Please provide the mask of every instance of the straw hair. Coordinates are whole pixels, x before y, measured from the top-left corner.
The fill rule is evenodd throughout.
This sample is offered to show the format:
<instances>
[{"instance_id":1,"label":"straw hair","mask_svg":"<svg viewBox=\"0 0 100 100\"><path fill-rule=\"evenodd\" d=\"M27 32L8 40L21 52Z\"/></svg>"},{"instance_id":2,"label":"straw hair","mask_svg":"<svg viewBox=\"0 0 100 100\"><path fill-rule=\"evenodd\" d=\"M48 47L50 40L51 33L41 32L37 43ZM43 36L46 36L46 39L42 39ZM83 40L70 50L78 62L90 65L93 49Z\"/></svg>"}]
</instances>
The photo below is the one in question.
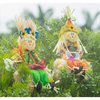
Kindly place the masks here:
<instances>
[{"instance_id":1,"label":"straw hair","mask_svg":"<svg viewBox=\"0 0 100 100\"><path fill-rule=\"evenodd\" d=\"M36 26L32 19L31 18L27 19L23 18L25 17L19 16L21 17L16 18L16 25L19 31L24 32L26 31L23 29L27 28L31 28L32 29L32 33L34 33L36 30Z\"/></svg>"}]
</instances>

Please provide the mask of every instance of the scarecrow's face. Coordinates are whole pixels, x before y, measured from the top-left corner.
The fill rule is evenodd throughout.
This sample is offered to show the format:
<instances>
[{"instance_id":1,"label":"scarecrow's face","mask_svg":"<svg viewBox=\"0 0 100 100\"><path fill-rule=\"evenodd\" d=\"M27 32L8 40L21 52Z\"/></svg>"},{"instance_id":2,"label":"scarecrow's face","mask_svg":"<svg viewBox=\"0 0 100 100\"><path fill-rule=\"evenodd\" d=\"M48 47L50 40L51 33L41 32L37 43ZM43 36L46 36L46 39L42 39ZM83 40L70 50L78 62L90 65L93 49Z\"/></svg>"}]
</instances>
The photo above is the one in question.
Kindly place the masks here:
<instances>
[{"instance_id":1,"label":"scarecrow's face","mask_svg":"<svg viewBox=\"0 0 100 100\"><path fill-rule=\"evenodd\" d=\"M77 33L73 32L66 32L64 35L65 39L71 42L76 42L78 39L78 37Z\"/></svg>"},{"instance_id":2,"label":"scarecrow's face","mask_svg":"<svg viewBox=\"0 0 100 100\"><path fill-rule=\"evenodd\" d=\"M23 50L33 51L35 48L35 37L33 35L29 34L28 33L25 37L21 38L20 39L19 41L22 46Z\"/></svg>"}]
</instances>

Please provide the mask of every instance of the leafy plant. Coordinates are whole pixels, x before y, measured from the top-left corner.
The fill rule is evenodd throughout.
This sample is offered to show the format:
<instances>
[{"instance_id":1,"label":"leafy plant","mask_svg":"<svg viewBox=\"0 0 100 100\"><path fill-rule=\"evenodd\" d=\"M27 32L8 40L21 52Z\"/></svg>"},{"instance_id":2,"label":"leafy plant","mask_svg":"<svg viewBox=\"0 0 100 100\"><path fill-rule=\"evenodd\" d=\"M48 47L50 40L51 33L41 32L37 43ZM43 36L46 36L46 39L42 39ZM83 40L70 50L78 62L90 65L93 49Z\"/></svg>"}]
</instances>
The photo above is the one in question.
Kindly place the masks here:
<instances>
[{"instance_id":1,"label":"leafy plant","mask_svg":"<svg viewBox=\"0 0 100 100\"><path fill-rule=\"evenodd\" d=\"M21 97L27 96L42 97L66 97L64 96L71 97L90 97L94 96L95 97L99 97L100 95L100 73L99 75L100 69L100 63L99 65L100 59L100 34L95 32L91 32L90 30L83 30L79 35L80 38L83 44L86 48L88 52L88 54L84 54L83 58L91 62L91 63L93 70L93 74L89 74L89 76L87 75L88 78L80 83L78 83L77 84L75 75L71 74L69 74L66 70L62 70L61 72L60 79L60 83L56 86L61 89L60 90L58 93L53 92L55 91L43 89L41 93L39 94L35 88L32 94L30 94L28 86L29 80L28 78L30 74L30 70L27 66L27 65L23 63L17 65L16 69L18 72L20 76L19 79L19 81L15 81L13 78L13 71L9 72L5 69L3 58L9 58L13 55L12 53L12 49L17 47L17 42L18 34L13 34L15 33L9 34L0 34L0 77L0 96L7 96L12 97L10 96L16 97L20 96ZM37 23L37 29L39 32L39 37L37 41L36 39L36 47L35 51L41 59L47 60L46 61L48 66L51 70L53 67L53 63L58 56L53 51L54 48L58 40L58 34L62 25L64 25L66 19L65 17L58 19L45 20L45 22L46 28L39 25L41 24Z\"/></svg>"}]
</instances>

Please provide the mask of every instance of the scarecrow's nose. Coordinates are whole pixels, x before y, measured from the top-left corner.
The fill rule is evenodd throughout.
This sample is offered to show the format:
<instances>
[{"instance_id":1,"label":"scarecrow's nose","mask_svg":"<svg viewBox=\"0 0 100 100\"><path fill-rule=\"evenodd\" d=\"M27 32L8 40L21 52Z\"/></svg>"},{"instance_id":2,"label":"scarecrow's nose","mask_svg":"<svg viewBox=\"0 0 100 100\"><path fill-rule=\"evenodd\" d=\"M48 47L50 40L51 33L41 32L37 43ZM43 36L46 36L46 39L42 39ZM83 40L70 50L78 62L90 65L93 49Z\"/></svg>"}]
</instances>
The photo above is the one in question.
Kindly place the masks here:
<instances>
[{"instance_id":1,"label":"scarecrow's nose","mask_svg":"<svg viewBox=\"0 0 100 100\"><path fill-rule=\"evenodd\" d=\"M71 33L71 37L73 38L74 37L74 33Z\"/></svg>"}]
</instances>

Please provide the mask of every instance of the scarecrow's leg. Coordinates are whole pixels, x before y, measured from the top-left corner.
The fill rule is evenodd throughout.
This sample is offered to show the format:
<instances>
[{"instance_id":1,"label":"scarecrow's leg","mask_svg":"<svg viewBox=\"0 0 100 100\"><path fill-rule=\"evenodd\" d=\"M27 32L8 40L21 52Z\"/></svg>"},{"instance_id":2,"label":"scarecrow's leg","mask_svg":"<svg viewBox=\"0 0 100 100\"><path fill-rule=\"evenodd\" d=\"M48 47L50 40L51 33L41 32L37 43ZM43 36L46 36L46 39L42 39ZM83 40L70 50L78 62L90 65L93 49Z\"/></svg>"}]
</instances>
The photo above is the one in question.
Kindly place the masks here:
<instances>
[{"instance_id":1,"label":"scarecrow's leg","mask_svg":"<svg viewBox=\"0 0 100 100\"><path fill-rule=\"evenodd\" d=\"M40 80L40 76L38 70L31 70L33 81L34 79L35 84L37 84Z\"/></svg>"},{"instance_id":2,"label":"scarecrow's leg","mask_svg":"<svg viewBox=\"0 0 100 100\"><path fill-rule=\"evenodd\" d=\"M43 70L39 70L40 75L40 79L43 85L47 85L49 82L48 74Z\"/></svg>"}]
</instances>

